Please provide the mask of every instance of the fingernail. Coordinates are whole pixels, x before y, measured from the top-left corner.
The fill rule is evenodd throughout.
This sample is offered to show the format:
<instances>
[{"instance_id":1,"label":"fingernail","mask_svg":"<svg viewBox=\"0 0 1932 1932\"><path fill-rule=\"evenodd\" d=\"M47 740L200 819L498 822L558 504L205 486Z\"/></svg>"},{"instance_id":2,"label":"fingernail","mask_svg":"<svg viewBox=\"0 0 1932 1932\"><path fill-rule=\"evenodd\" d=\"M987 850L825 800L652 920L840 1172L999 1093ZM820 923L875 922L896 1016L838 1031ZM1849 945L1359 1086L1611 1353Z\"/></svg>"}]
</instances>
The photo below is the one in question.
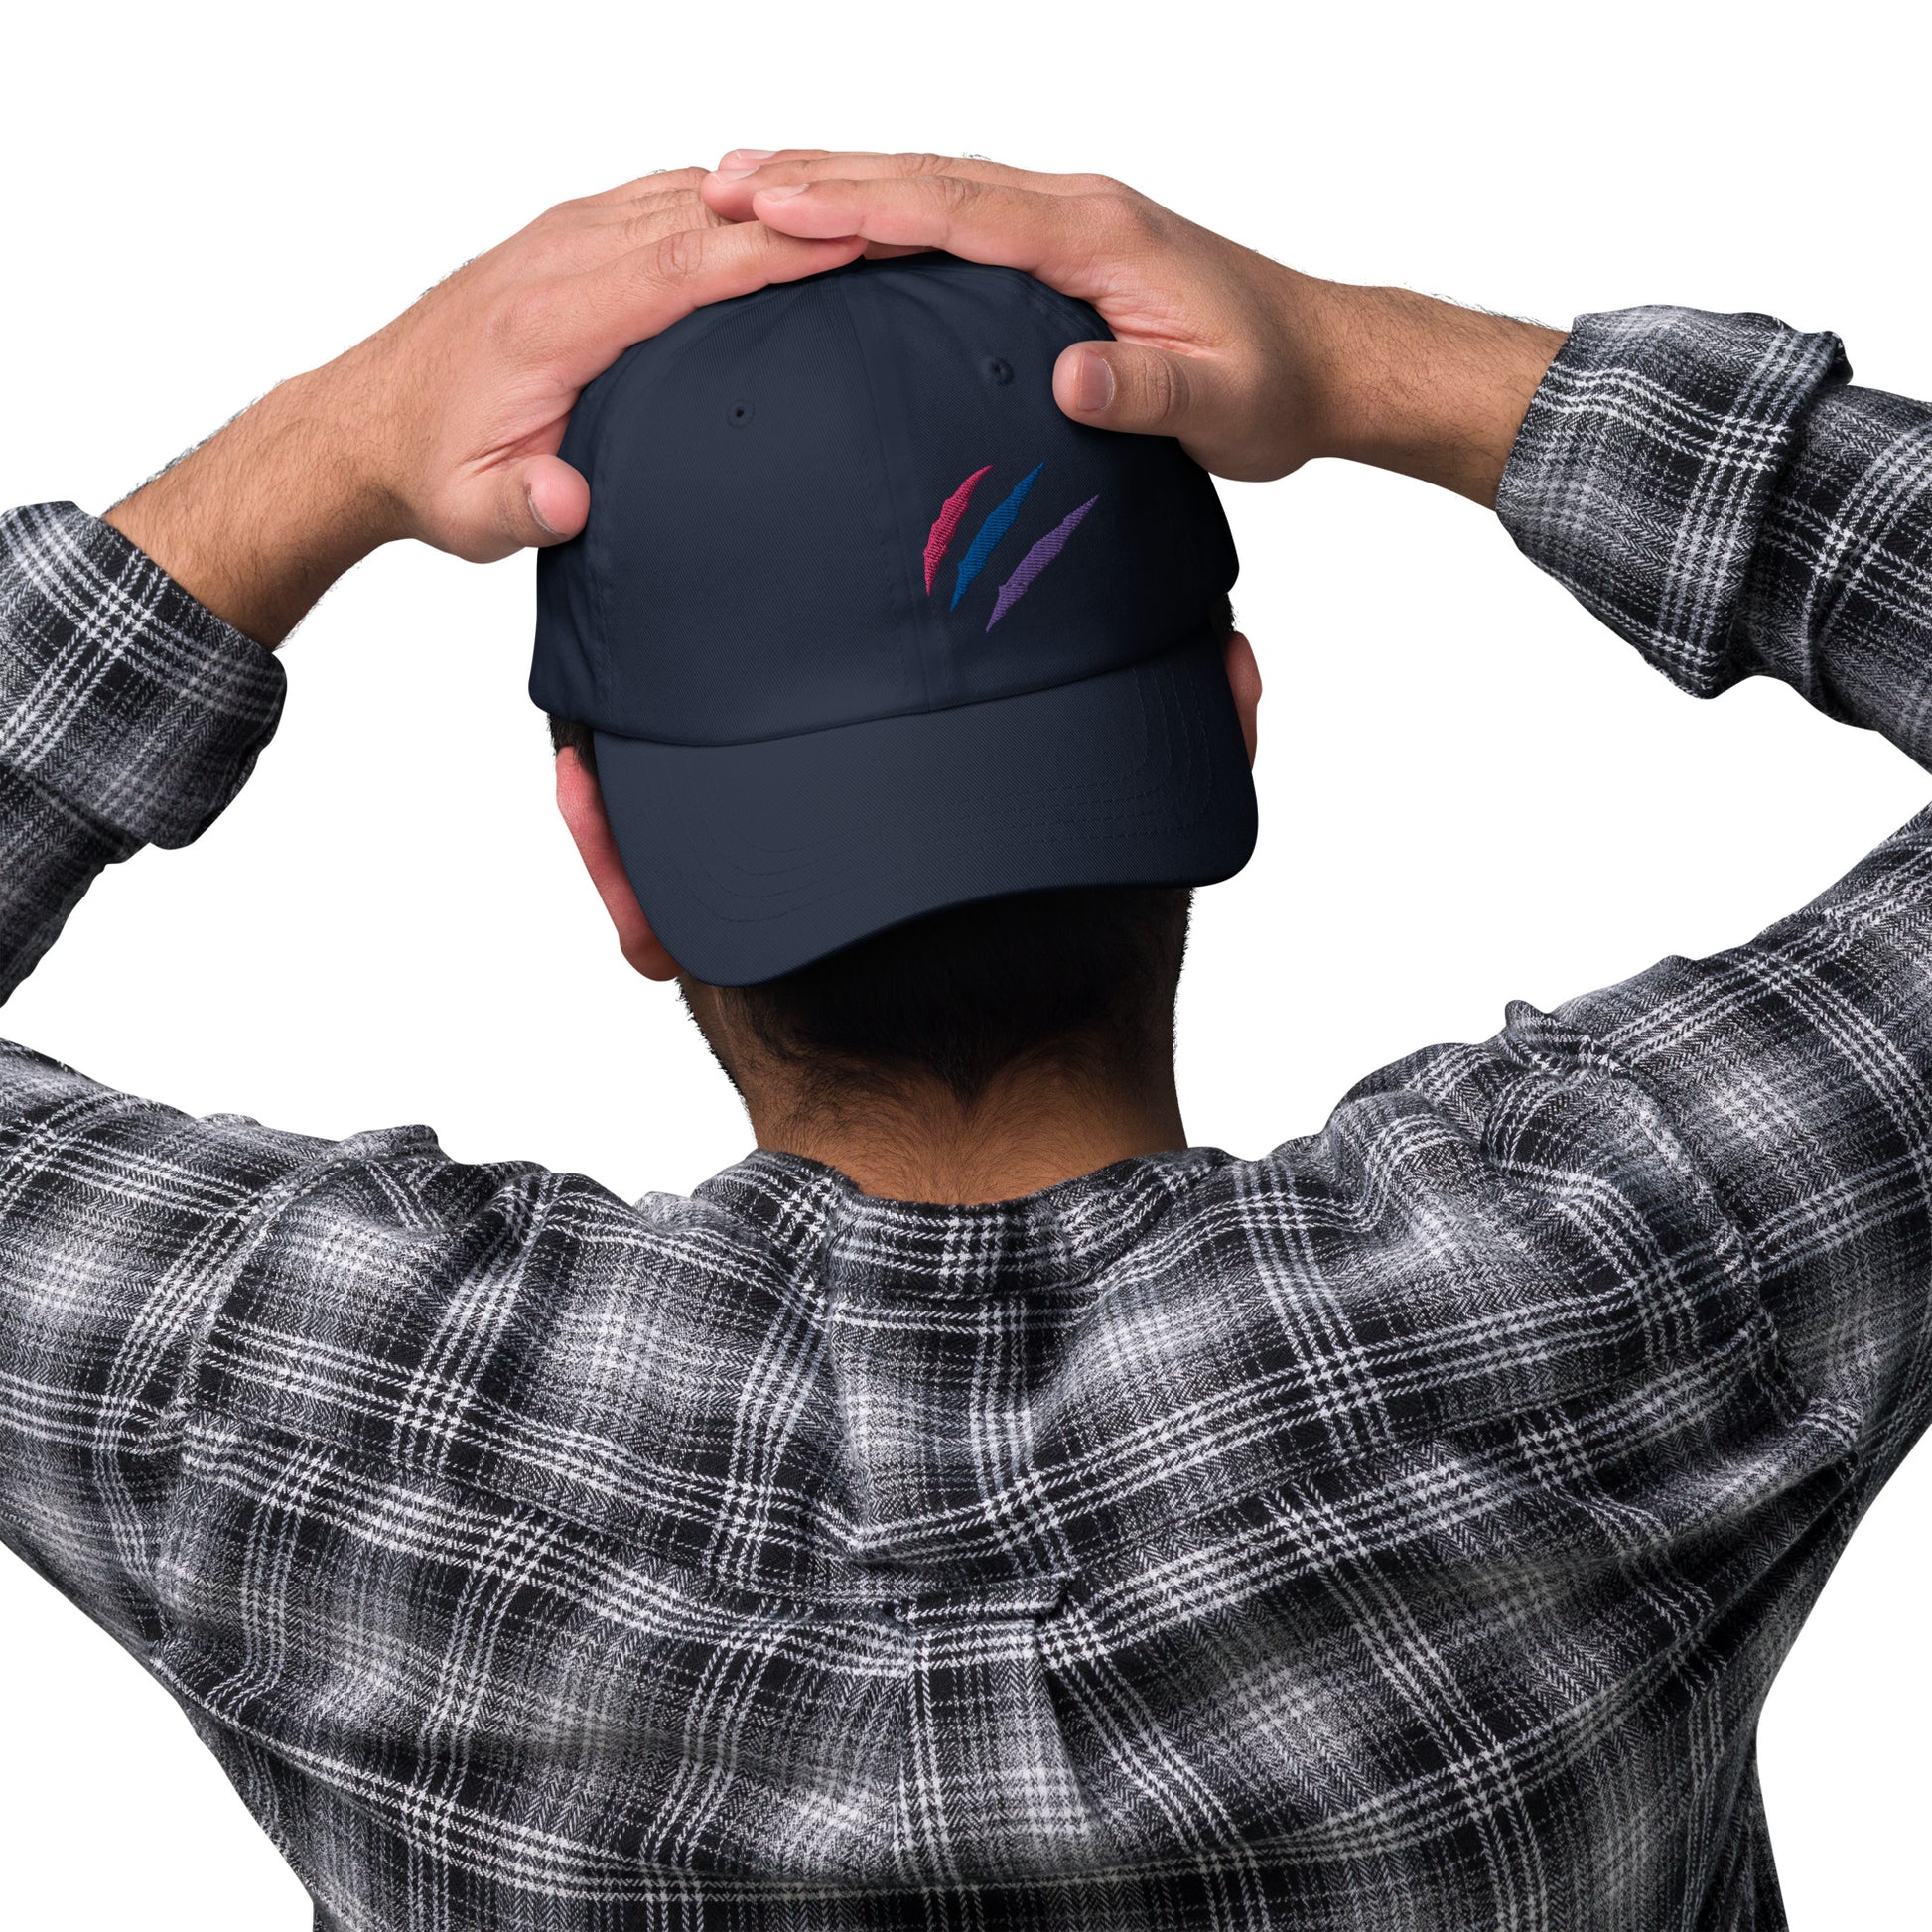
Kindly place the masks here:
<instances>
[{"instance_id":1,"label":"fingernail","mask_svg":"<svg viewBox=\"0 0 1932 1932\"><path fill-rule=\"evenodd\" d=\"M740 180L758 172L756 167L721 167L712 171L712 178L728 181Z\"/></svg>"},{"instance_id":2,"label":"fingernail","mask_svg":"<svg viewBox=\"0 0 1932 1932\"><path fill-rule=\"evenodd\" d=\"M560 534L544 516L537 504L534 493L526 492L526 500L530 514L533 520L544 532L553 537Z\"/></svg>"},{"instance_id":3,"label":"fingernail","mask_svg":"<svg viewBox=\"0 0 1932 1932\"><path fill-rule=\"evenodd\" d=\"M1075 406L1083 412L1091 413L1103 410L1111 404L1115 394L1115 379L1109 362L1102 356L1090 352L1082 355L1075 385Z\"/></svg>"},{"instance_id":4,"label":"fingernail","mask_svg":"<svg viewBox=\"0 0 1932 1932\"><path fill-rule=\"evenodd\" d=\"M752 148L735 148L727 153L722 159L724 163L735 163L754 164L770 158L777 150ZM744 172L751 172L749 166ZM720 172L724 171L721 164Z\"/></svg>"},{"instance_id":5,"label":"fingernail","mask_svg":"<svg viewBox=\"0 0 1932 1932\"><path fill-rule=\"evenodd\" d=\"M808 184L802 182L776 185L758 192L760 197L766 199L785 199L793 197L804 192Z\"/></svg>"}]
</instances>

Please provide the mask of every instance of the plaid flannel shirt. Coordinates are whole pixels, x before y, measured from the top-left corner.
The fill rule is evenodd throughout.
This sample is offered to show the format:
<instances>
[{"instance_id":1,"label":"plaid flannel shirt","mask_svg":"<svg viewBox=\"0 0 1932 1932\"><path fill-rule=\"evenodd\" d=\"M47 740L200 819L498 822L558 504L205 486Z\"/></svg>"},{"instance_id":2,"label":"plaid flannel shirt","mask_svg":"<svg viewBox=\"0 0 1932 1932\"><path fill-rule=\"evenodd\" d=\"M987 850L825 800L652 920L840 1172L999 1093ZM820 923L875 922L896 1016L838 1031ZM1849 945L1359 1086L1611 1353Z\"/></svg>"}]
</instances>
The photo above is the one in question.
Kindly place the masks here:
<instances>
[{"instance_id":1,"label":"plaid flannel shirt","mask_svg":"<svg viewBox=\"0 0 1932 1932\"><path fill-rule=\"evenodd\" d=\"M1932 1401L1932 813L1807 908L1730 953L1659 967L1547 1015L1518 1005L1492 1040L1427 1049L1361 1083L1320 1133L1247 1162L1207 1148L1129 1161L1021 1201L962 1208L873 1200L809 1161L760 1153L684 1197L625 1203L578 1175L453 1162L416 1126L330 1143L125 1097L21 1047L0 1046L0 1535L166 1685L315 1896L320 1925L349 1929L1296 1928L1298 1932L1714 1932L1783 1925L1754 1765L1755 1721L1776 1670L1862 1510L1925 1426ZM1499 509L1522 547L1681 685L1703 695L1761 671L1932 761L1932 410L1849 385L1836 342L1759 319L1655 309L1583 319L1540 389L1511 459ZM282 672L98 521L59 504L0 520L0 975L20 978L103 864L194 837L233 796L278 715Z\"/></svg>"}]
</instances>

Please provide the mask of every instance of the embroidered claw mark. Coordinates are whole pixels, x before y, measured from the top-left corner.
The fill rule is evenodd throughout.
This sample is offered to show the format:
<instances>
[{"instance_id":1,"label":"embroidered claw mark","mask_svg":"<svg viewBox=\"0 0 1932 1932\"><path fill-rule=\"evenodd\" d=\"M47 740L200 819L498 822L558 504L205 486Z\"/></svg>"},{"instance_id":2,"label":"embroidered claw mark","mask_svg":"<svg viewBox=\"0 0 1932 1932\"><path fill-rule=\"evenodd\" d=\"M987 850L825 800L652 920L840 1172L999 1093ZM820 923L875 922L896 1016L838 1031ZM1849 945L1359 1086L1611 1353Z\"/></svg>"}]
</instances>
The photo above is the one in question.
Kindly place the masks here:
<instances>
[{"instance_id":1,"label":"embroidered claw mark","mask_svg":"<svg viewBox=\"0 0 1932 1932\"><path fill-rule=\"evenodd\" d=\"M1041 462L1029 472L983 522L959 564L949 609L956 610L967 590L1016 521L1027 496L1045 466ZM1059 553L1098 500L1097 494L1066 515L1055 528L1034 544L999 590L985 629L990 632ZM923 555L925 583L928 596L976 488L994 466L986 465L975 471L947 497L928 534Z\"/></svg>"},{"instance_id":2,"label":"embroidered claw mark","mask_svg":"<svg viewBox=\"0 0 1932 1932\"><path fill-rule=\"evenodd\" d=\"M1035 542L999 590L994 609L985 628L988 632L1027 591L1037 577L1056 557L1098 499L1097 493L1071 512L1052 530Z\"/></svg>"},{"instance_id":3,"label":"embroidered claw mark","mask_svg":"<svg viewBox=\"0 0 1932 1932\"><path fill-rule=\"evenodd\" d=\"M932 526L924 550L924 575L927 594L931 594L937 570L944 557L977 485L993 467L989 464L976 471L964 481L946 500Z\"/></svg>"},{"instance_id":4,"label":"embroidered claw mark","mask_svg":"<svg viewBox=\"0 0 1932 1932\"><path fill-rule=\"evenodd\" d=\"M949 608L956 609L967 588L983 567L995 547L1012 526L1027 495L1043 467L1041 463L1029 473L998 507L991 512L973 540L959 566L955 589Z\"/></svg>"}]
</instances>

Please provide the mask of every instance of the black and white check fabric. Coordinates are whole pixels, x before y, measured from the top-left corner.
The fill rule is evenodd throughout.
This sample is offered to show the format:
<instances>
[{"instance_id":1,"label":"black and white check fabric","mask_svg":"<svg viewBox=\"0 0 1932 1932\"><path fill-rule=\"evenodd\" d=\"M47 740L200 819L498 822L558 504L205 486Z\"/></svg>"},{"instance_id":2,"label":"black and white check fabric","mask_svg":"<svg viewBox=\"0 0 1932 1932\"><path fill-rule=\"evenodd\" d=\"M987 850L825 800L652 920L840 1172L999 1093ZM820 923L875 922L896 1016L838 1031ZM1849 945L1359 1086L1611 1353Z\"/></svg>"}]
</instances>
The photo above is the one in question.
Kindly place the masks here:
<instances>
[{"instance_id":1,"label":"black and white check fabric","mask_svg":"<svg viewBox=\"0 0 1932 1932\"><path fill-rule=\"evenodd\" d=\"M1364 1081L1320 1133L1249 1162L1209 1149L1132 1161L1019 1202L963 1209L873 1200L808 1161L759 1154L685 1198L624 1203L578 1175L453 1163L421 1127L331 1143L130 1099L19 1047L0 1048L0 1534L167 1685L316 1897L320 1924L355 1932L1181 1927L1309 1932L1758 1932L1783 1923L1754 1767L1754 1722L1777 1669L1849 1533L1932 1412L1932 814L1914 821L1816 903L1731 953L1659 967L1547 1015L1519 1006L1493 1040L1428 1049ZM1524 548L1689 690L1767 671L1932 763L1932 410L1848 386L1835 341L1757 319L1656 309L1584 319L1540 390L1506 475L1501 514ZM17 981L104 862L192 837L231 798L278 714L281 671L90 517L52 505L0 522L0 968Z\"/></svg>"}]
</instances>

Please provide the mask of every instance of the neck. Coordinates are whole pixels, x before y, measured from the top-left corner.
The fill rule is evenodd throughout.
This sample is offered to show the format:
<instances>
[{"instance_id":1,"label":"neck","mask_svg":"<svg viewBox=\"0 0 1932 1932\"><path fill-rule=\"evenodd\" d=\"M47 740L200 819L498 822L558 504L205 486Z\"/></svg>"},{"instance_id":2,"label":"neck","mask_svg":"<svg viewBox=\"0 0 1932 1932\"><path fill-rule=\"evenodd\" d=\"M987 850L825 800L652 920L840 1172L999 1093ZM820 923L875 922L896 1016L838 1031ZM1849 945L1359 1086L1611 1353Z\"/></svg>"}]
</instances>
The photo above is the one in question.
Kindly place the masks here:
<instances>
[{"instance_id":1,"label":"neck","mask_svg":"<svg viewBox=\"0 0 1932 1932\"><path fill-rule=\"evenodd\" d=\"M1183 1148L1187 1144L1170 1064L1162 1077L1137 1087L1095 1083L1088 1077L1056 1067L1010 1068L965 1106L941 1083L924 1079L891 1094L852 1087L827 1093L822 1081L798 1082L779 1076L740 1081L759 1146L804 1156L841 1171L867 1195L952 1204L978 1204L1023 1196L1137 1155Z\"/></svg>"}]
</instances>

